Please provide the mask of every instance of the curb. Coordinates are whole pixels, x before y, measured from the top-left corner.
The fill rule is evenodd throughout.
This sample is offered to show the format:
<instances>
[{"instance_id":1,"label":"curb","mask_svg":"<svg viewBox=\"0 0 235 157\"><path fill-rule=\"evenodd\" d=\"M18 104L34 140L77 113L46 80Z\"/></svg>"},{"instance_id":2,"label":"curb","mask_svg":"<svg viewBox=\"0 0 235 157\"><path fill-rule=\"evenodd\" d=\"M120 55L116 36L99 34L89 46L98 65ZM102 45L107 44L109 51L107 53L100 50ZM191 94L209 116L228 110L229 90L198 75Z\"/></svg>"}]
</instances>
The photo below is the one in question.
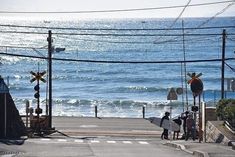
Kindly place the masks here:
<instances>
[{"instance_id":1,"label":"curb","mask_svg":"<svg viewBox=\"0 0 235 157\"><path fill-rule=\"evenodd\" d=\"M232 149L235 150L235 142L231 142Z\"/></svg>"},{"instance_id":2,"label":"curb","mask_svg":"<svg viewBox=\"0 0 235 157\"><path fill-rule=\"evenodd\" d=\"M190 154L193 155L200 157L209 157L208 153L206 152L201 151L197 150L191 151L186 148L185 145L180 144L172 142L167 142L163 144L171 147L178 148L185 152Z\"/></svg>"},{"instance_id":3,"label":"curb","mask_svg":"<svg viewBox=\"0 0 235 157\"><path fill-rule=\"evenodd\" d=\"M167 142L163 145L166 145L172 147L181 149L182 151L186 151L185 152L190 154L193 155L193 152L187 149L186 148L184 145L171 142Z\"/></svg>"},{"instance_id":4,"label":"curb","mask_svg":"<svg viewBox=\"0 0 235 157\"><path fill-rule=\"evenodd\" d=\"M194 150L196 151L193 151L193 155L195 155L199 157L209 157L209 154L207 152L203 152L198 150Z\"/></svg>"}]
</instances>

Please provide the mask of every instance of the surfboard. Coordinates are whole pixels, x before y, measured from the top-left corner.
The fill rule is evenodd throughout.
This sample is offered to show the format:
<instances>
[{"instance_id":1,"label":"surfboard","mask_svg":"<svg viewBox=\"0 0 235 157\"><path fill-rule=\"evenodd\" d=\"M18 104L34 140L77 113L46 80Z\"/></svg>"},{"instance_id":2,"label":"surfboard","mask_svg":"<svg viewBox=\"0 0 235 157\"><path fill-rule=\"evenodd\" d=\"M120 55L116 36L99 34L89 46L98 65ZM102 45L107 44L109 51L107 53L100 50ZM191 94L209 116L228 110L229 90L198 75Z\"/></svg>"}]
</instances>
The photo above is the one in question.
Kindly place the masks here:
<instances>
[{"instance_id":1,"label":"surfboard","mask_svg":"<svg viewBox=\"0 0 235 157\"><path fill-rule=\"evenodd\" d=\"M171 125L171 129L172 131L176 131L180 130L180 126L173 121L171 120L172 121L165 119L164 119L162 124L162 128L170 130L170 123ZM161 118L155 117L150 117L149 120L150 122L158 126L160 126Z\"/></svg>"}]
</instances>

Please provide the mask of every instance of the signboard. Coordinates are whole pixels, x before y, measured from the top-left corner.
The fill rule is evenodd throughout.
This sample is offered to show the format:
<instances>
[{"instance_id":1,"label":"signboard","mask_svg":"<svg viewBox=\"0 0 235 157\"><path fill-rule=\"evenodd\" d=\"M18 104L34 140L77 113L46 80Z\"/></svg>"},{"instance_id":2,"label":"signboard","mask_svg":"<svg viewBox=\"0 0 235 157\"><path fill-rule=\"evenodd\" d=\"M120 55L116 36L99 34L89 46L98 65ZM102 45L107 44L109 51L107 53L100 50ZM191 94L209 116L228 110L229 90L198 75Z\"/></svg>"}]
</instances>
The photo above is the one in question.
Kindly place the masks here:
<instances>
[{"instance_id":1,"label":"signboard","mask_svg":"<svg viewBox=\"0 0 235 157\"><path fill-rule=\"evenodd\" d=\"M171 88L167 96L167 100L177 100L178 98L178 97L174 88Z\"/></svg>"}]
</instances>

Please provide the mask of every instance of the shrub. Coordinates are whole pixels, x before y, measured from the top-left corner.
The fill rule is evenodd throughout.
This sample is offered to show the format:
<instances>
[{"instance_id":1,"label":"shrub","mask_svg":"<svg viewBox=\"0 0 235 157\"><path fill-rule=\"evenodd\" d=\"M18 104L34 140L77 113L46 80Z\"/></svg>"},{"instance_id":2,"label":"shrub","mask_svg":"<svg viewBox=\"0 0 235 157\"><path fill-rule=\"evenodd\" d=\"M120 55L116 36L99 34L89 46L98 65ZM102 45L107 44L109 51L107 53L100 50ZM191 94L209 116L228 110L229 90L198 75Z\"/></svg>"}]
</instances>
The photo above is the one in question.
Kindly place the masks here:
<instances>
[{"instance_id":1,"label":"shrub","mask_svg":"<svg viewBox=\"0 0 235 157\"><path fill-rule=\"evenodd\" d=\"M218 117L222 120L227 120L231 122L235 120L235 99L221 99L218 103L216 107L216 112Z\"/></svg>"}]
</instances>

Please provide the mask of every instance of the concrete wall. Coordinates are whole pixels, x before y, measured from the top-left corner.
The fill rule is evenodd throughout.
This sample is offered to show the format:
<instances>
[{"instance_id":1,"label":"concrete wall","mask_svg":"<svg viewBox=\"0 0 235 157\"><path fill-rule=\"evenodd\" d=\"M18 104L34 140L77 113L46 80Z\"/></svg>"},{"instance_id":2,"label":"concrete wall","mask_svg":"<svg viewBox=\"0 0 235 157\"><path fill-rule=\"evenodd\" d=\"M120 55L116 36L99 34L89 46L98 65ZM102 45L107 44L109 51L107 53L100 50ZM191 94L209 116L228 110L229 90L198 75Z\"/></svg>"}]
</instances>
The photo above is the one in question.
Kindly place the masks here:
<instances>
[{"instance_id":1,"label":"concrete wall","mask_svg":"<svg viewBox=\"0 0 235 157\"><path fill-rule=\"evenodd\" d=\"M224 135L223 134L213 123L213 121L208 121L206 125L206 142L218 143L222 144L227 145L229 144L230 140ZM216 123L215 121L216 125L223 125L223 121L216 121Z\"/></svg>"},{"instance_id":2,"label":"concrete wall","mask_svg":"<svg viewBox=\"0 0 235 157\"><path fill-rule=\"evenodd\" d=\"M206 121L216 121L217 120L216 109L215 107L206 107Z\"/></svg>"}]
</instances>

